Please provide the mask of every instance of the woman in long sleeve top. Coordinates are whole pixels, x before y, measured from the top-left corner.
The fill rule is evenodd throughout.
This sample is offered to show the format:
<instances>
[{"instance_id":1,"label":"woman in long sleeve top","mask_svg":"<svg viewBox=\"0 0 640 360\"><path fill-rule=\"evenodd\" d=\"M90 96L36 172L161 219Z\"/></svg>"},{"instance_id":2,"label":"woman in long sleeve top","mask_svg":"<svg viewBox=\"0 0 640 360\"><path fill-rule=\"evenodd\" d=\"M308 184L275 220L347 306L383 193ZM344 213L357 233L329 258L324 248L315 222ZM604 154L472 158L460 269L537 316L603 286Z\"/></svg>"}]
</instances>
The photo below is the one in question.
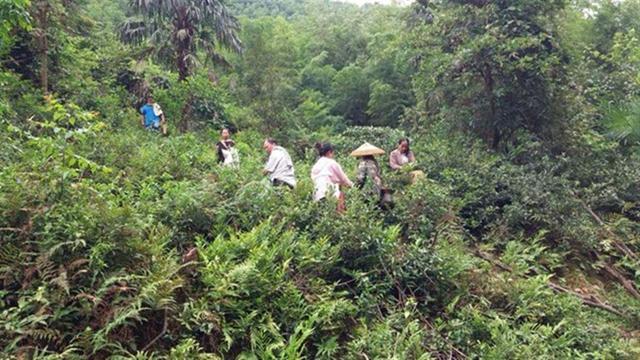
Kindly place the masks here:
<instances>
[{"instance_id":1,"label":"woman in long sleeve top","mask_svg":"<svg viewBox=\"0 0 640 360\"><path fill-rule=\"evenodd\" d=\"M311 175L314 185L314 201L318 201L324 198L329 194L339 199L341 198L340 186L345 186L350 187L354 185L349 179L340 166L333 158L334 152L331 144L325 144L318 146L319 156L321 156L311 170Z\"/></svg>"},{"instance_id":2,"label":"woman in long sleeve top","mask_svg":"<svg viewBox=\"0 0 640 360\"><path fill-rule=\"evenodd\" d=\"M415 162L415 157L409 146L409 140L406 138L404 138L399 141L398 146L395 150L390 153L389 162L390 167L394 170L398 170L407 164Z\"/></svg>"}]
</instances>

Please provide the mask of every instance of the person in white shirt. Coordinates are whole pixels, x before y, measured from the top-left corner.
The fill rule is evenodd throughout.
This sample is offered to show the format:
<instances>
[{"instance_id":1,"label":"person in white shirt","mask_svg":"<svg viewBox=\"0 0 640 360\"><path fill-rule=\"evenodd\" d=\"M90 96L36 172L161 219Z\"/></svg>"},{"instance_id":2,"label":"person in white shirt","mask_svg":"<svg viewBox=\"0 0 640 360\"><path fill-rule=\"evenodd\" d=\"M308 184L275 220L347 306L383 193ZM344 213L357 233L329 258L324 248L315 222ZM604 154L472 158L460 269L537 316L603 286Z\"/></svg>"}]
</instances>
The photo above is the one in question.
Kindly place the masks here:
<instances>
[{"instance_id":1,"label":"person in white shirt","mask_svg":"<svg viewBox=\"0 0 640 360\"><path fill-rule=\"evenodd\" d=\"M269 158L263 170L263 174L268 175L271 182L274 186L280 186L285 185L293 189L296 185L296 181L293 164L291 158L286 150L282 147L277 145L276 140L269 138L264 141L263 146L264 150L269 154Z\"/></svg>"},{"instance_id":2,"label":"person in white shirt","mask_svg":"<svg viewBox=\"0 0 640 360\"><path fill-rule=\"evenodd\" d=\"M224 166L228 166L236 168L239 166L239 156L238 151L234 148L235 144L233 140L230 139L230 132L228 128L223 128L221 132L221 137L220 142L216 143L216 147L218 158L218 162Z\"/></svg>"},{"instance_id":3,"label":"person in white shirt","mask_svg":"<svg viewBox=\"0 0 640 360\"><path fill-rule=\"evenodd\" d=\"M340 214L346 210L345 203L345 196L339 187L352 187L353 183L348 178L338 163L334 159L334 149L332 145L328 143L323 144L317 143L316 147L319 153L320 157L311 169L311 177L314 184L314 192L313 197L314 201L319 201L328 197L335 197L337 200L337 210Z\"/></svg>"},{"instance_id":4,"label":"person in white shirt","mask_svg":"<svg viewBox=\"0 0 640 360\"><path fill-rule=\"evenodd\" d=\"M311 169L311 177L314 184L314 193L313 197L314 201L318 201L324 198L328 195L339 199L341 195L340 186L350 187L354 185L348 178L338 163L334 159L334 150L332 144L327 143L323 144L316 144L320 157Z\"/></svg>"}]
</instances>

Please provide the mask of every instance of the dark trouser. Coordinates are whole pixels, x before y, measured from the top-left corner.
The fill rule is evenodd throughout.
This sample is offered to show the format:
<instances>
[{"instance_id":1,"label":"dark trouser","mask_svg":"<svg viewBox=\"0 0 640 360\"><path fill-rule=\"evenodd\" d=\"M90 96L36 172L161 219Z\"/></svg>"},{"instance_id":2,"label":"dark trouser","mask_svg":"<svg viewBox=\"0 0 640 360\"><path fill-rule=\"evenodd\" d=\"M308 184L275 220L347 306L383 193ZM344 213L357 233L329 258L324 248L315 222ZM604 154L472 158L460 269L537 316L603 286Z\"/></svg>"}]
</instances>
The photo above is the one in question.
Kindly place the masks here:
<instances>
[{"instance_id":1,"label":"dark trouser","mask_svg":"<svg viewBox=\"0 0 640 360\"><path fill-rule=\"evenodd\" d=\"M292 185L278 179L273 179L272 181L272 185L275 187L287 186L288 187L291 189L293 189L293 187Z\"/></svg>"}]
</instances>

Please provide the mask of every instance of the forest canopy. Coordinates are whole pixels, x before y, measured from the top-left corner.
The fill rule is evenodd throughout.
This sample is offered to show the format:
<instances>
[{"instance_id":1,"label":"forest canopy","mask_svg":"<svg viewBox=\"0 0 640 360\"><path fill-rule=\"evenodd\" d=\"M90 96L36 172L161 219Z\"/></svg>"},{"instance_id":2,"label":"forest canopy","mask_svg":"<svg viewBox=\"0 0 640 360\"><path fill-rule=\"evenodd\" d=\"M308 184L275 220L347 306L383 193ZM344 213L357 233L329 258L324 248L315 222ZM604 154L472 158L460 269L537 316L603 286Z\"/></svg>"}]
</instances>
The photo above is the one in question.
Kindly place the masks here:
<instances>
[{"instance_id":1,"label":"forest canopy","mask_svg":"<svg viewBox=\"0 0 640 360\"><path fill-rule=\"evenodd\" d=\"M407 5L356 4L324 0L0 0L0 355L12 359L590 359L638 359L640 353L640 0L417 0ZM315 201L315 166L327 153L357 186L341 189L342 196ZM262 173L278 144L295 167L295 185L276 186ZM386 153L371 160L349 155L366 142ZM229 133L234 156L226 167L227 139ZM399 155L404 167L394 166L392 151Z\"/></svg>"}]
</instances>

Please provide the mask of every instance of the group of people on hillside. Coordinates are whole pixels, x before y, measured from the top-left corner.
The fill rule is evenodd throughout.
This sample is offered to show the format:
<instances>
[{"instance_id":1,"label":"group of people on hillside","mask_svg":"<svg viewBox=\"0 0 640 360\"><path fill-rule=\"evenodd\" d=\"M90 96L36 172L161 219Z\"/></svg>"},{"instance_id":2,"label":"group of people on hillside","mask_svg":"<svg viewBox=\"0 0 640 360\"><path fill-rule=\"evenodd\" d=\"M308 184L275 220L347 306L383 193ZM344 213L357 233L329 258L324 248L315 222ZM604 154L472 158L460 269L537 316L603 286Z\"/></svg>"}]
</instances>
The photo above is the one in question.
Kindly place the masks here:
<instances>
[{"instance_id":1,"label":"group of people on hillside","mask_svg":"<svg viewBox=\"0 0 640 360\"><path fill-rule=\"evenodd\" d=\"M345 210L345 198L341 188L357 186L365 192L367 197L383 206L389 191L384 185L381 174L381 167L374 156L384 155L385 151L366 142L350 154L360 159L357 167L356 184L352 182L345 173L340 165L334 158L334 147L329 143L317 143L316 147L319 157L311 170L311 178L314 185L313 200L318 202L328 198L336 198L338 205L337 209L339 213ZM263 147L269 156L262 173L267 176L273 186L293 189L297 185L293 162L287 150L281 146L271 137L264 140ZM165 137L168 133L168 125L163 111L151 96L147 96L146 102L139 110L141 117L141 124L145 129L161 132ZM220 134L220 140L215 144L218 162L224 166L239 167L239 155L229 129L223 128ZM409 140L405 138L399 141L396 149L391 152L389 159L389 165L392 170L398 170L407 165L415 162L415 157L409 146ZM182 259L185 263L195 260L197 256L197 247L192 247L183 255Z\"/></svg>"},{"instance_id":2,"label":"group of people on hillside","mask_svg":"<svg viewBox=\"0 0 640 360\"><path fill-rule=\"evenodd\" d=\"M316 144L319 157L311 171L311 178L314 184L313 200L319 201L328 197L337 198L339 210L344 209L344 194L340 189L344 187L353 187L354 183L350 180L341 167L334 159L334 147L330 143ZM350 154L360 160L357 167L356 185L366 193L368 198L383 201L390 192L384 185L379 164L375 157L385 154L384 150L365 142L364 144ZM293 189L296 185L296 180L294 166L291 158L286 149L278 145L274 139L266 138L262 146L269 156L262 173L269 177L271 184L278 187L283 186ZM167 124L163 111L150 95L146 103L140 109L141 123L146 129L160 131L163 135L167 135ZM216 144L218 162L224 166L239 167L239 155L231 136L229 129L225 128L220 132L220 139ZM415 162L415 157L410 148L408 139L404 138L398 142L398 146L389 155L389 165L392 170L398 170L407 165Z\"/></svg>"},{"instance_id":3,"label":"group of people on hillside","mask_svg":"<svg viewBox=\"0 0 640 360\"><path fill-rule=\"evenodd\" d=\"M340 188L356 186L364 190L368 198L381 202L389 191L384 185L379 164L375 157L384 154L383 150L366 142L350 154L359 159L355 185L347 176L340 165L334 158L334 147L328 143L317 143L316 147L319 157L311 170L311 176L314 186L313 201L320 201L329 197L337 198L339 210L344 210L344 194ZM293 189L296 185L296 179L293 161L286 149L278 145L274 139L268 138L263 141L263 147L269 156L262 173L267 176L273 186ZM222 129L221 138L216 144L219 163L226 166L238 166L239 158L228 129ZM411 163L415 162L415 157L409 146L409 140L405 138L399 141L396 149L391 152L388 165L394 170L398 170Z\"/></svg>"}]
</instances>

